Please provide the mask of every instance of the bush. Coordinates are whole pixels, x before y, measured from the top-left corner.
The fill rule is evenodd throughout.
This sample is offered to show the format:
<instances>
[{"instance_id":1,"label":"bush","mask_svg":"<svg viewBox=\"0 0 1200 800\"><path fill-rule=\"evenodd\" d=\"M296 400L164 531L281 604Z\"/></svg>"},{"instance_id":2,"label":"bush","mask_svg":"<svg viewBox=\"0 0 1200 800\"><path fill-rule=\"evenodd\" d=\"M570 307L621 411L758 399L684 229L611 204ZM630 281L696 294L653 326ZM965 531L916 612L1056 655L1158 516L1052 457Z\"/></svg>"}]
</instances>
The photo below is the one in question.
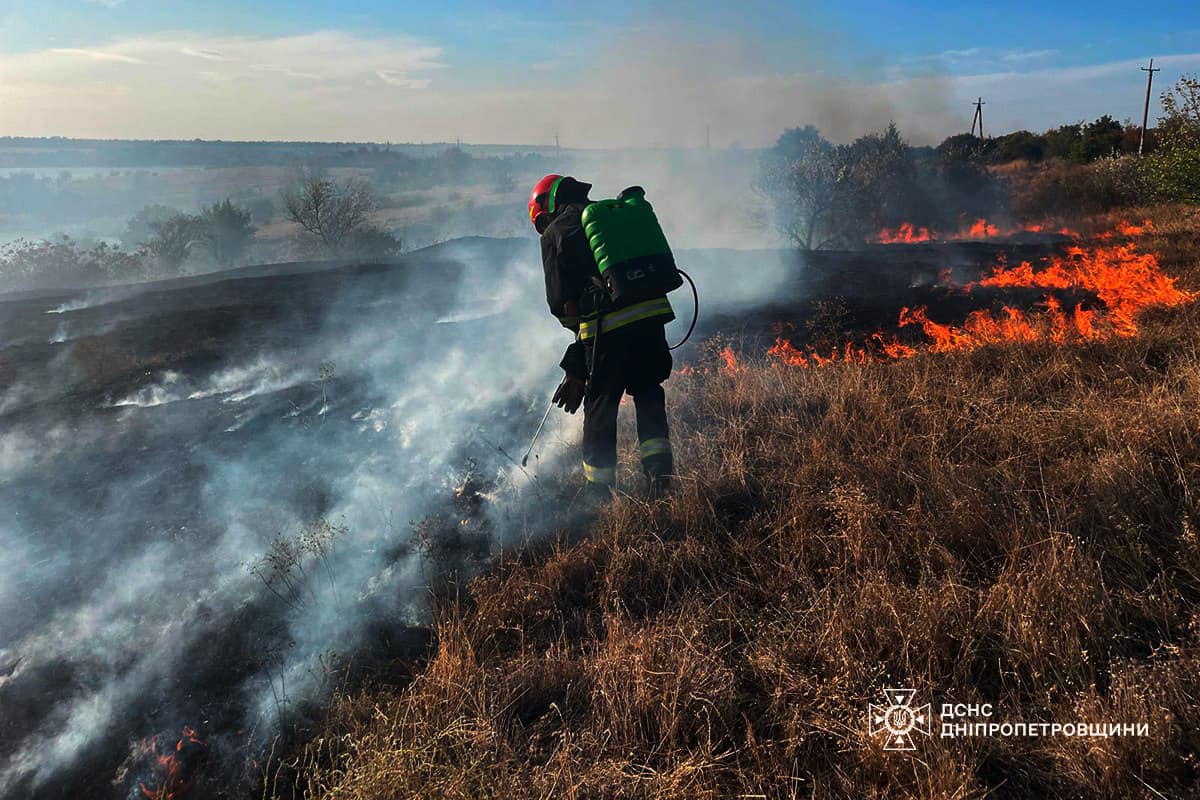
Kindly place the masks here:
<instances>
[{"instance_id":1,"label":"bush","mask_svg":"<svg viewBox=\"0 0 1200 800\"><path fill-rule=\"evenodd\" d=\"M1044 137L1037 135L1025 130L1021 130L996 138L989 160L995 163L1004 163L1021 160L1037 163L1044 159L1047 144Z\"/></svg>"},{"instance_id":2,"label":"bush","mask_svg":"<svg viewBox=\"0 0 1200 800\"><path fill-rule=\"evenodd\" d=\"M1058 159L1045 163L1027 177L1018 179L1014 186L1012 210L1017 217L1025 219L1043 219L1048 217L1085 215L1152 202L1157 194L1146 160L1130 155L1102 158L1090 164L1073 163Z\"/></svg>"},{"instance_id":3,"label":"bush","mask_svg":"<svg viewBox=\"0 0 1200 800\"><path fill-rule=\"evenodd\" d=\"M1166 147L1147 158L1146 167L1150 181L1159 197L1166 200L1200 202L1200 147L1177 147Z\"/></svg>"},{"instance_id":4,"label":"bush","mask_svg":"<svg viewBox=\"0 0 1200 800\"><path fill-rule=\"evenodd\" d=\"M351 234L343 250L348 255L365 259L387 259L400 253L403 248L403 241L393 233L373 225L367 225Z\"/></svg>"},{"instance_id":5,"label":"bush","mask_svg":"<svg viewBox=\"0 0 1200 800\"><path fill-rule=\"evenodd\" d=\"M199 219L201 239L217 264L224 266L232 265L241 259L254 235L255 229L251 224L251 215L249 211L233 205L230 199L220 202L204 209Z\"/></svg>"},{"instance_id":6,"label":"bush","mask_svg":"<svg viewBox=\"0 0 1200 800\"><path fill-rule=\"evenodd\" d=\"M200 217L183 213L179 213L169 218L155 223L151 226L154 233L152 237L145 245L146 250L153 259L155 270L159 275L175 275L180 273L183 265L203 236L203 223Z\"/></svg>"},{"instance_id":7,"label":"bush","mask_svg":"<svg viewBox=\"0 0 1200 800\"><path fill-rule=\"evenodd\" d=\"M1093 201L1100 209L1138 205L1150 202L1154 199L1155 191L1153 182L1144 162L1133 156L1110 155L1099 159L1089 166L1087 185L1093 195Z\"/></svg>"},{"instance_id":8,"label":"bush","mask_svg":"<svg viewBox=\"0 0 1200 800\"><path fill-rule=\"evenodd\" d=\"M169 206L156 204L145 206L128 221L125 231L121 235L122 243L128 247L137 247L146 243L155 235L158 226L170 219L181 214L180 210Z\"/></svg>"},{"instance_id":9,"label":"bush","mask_svg":"<svg viewBox=\"0 0 1200 800\"><path fill-rule=\"evenodd\" d=\"M1080 138L1070 144L1069 155L1070 159L1081 163L1085 163L1122 152L1122 143L1124 136L1124 126L1107 114L1093 122L1082 125Z\"/></svg>"},{"instance_id":10,"label":"bush","mask_svg":"<svg viewBox=\"0 0 1200 800\"><path fill-rule=\"evenodd\" d=\"M89 248L65 236L60 239L36 241L19 240L0 247L0 286L8 289L38 287L71 287L140 280L147 277L147 261L143 252L131 252L103 242Z\"/></svg>"}]
</instances>

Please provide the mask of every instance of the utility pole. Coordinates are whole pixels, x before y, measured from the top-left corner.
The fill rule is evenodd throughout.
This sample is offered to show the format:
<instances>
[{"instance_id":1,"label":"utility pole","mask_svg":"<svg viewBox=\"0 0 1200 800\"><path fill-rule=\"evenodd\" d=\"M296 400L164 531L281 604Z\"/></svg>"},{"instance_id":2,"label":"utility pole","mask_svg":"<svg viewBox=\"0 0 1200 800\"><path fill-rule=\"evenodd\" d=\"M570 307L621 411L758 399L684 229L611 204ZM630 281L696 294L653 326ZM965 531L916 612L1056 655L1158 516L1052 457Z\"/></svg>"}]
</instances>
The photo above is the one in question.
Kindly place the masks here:
<instances>
[{"instance_id":1,"label":"utility pole","mask_svg":"<svg viewBox=\"0 0 1200 800\"><path fill-rule=\"evenodd\" d=\"M557 132L555 135L555 147L556 149L560 149L559 135Z\"/></svg>"},{"instance_id":2,"label":"utility pole","mask_svg":"<svg viewBox=\"0 0 1200 800\"><path fill-rule=\"evenodd\" d=\"M979 136L981 140L984 138L983 119L982 105L986 104L980 96L974 104L975 110L972 123L971 134L975 134L976 124L978 124Z\"/></svg>"},{"instance_id":3,"label":"utility pole","mask_svg":"<svg viewBox=\"0 0 1200 800\"><path fill-rule=\"evenodd\" d=\"M706 149L711 149L711 126L706 126L706 146L705 144Z\"/></svg>"},{"instance_id":4,"label":"utility pole","mask_svg":"<svg viewBox=\"0 0 1200 800\"><path fill-rule=\"evenodd\" d=\"M1152 82L1154 73L1162 70L1153 66L1153 58L1151 58L1148 67L1139 69L1147 72L1147 87L1145 99L1143 119L1139 141L1138 155L1142 155L1143 151L1145 139L1145 134L1148 122L1148 112L1151 95Z\"/></svg>"}]
</instances>

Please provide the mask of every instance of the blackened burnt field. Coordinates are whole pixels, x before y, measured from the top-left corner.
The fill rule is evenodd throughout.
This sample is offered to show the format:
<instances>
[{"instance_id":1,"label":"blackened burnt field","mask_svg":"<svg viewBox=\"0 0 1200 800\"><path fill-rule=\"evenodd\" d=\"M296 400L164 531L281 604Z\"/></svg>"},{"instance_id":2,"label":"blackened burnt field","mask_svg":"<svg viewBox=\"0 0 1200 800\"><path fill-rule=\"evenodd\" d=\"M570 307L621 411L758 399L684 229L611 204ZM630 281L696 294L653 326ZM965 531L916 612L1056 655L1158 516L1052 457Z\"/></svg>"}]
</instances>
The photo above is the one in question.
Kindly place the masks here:
<instances>
[{"instance_id":1,"label":"blackened burnt field","mask_svg":"<svg viewBox=\"0 0 1200 800\"><path fill-rule=\"evenodd\" d=\"M557 360L568 339L544 311L536 242L476 239L452 242L385 264L284 264L138 286L0 296L0 714L0 797L151 797L169 782L206 797L241 796L259 779L256 764L281 728L320 712L325 689L354 663L425 648L430 551L412 524L462 502L463 489L504 493L510 500L473 519L456 557L478 565L499 547L517 547L546 526L546 499L516 465L557 378ZM1023 241L880 246L853 253L688 252L679 261L699 282L704 309L694 343L677 352L681 363L698 359L705 340L736 337L744 348L767 348L782 329L799 348L895 327L898 308L923 306L956 320L974 309L1034 305L1047 291L1013 286L957 291L1004 255L1012 263L1063 253L1070 240L1032 236ZM566 473L575 462L568 445L578 419L557 420L534 468L544 476ZM672 341L685 331L692 301L679 292ZM1095 300L1075 289L1059 293L1066 306Z\"/></svg>"}]
</instances>

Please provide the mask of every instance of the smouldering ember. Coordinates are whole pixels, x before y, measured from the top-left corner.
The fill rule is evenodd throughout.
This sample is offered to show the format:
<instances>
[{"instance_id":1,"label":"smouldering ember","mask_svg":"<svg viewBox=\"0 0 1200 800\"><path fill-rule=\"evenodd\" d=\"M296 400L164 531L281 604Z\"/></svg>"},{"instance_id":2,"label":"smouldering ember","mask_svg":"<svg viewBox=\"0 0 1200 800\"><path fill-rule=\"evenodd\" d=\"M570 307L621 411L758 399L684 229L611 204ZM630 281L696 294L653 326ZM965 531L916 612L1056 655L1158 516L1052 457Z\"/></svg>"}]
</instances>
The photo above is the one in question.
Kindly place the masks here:
<instances>
[{"instance_id":1,"label":"smouldering ember","mask_svg":"<svg viewBox=\"0 0 1200 800\"><path fill-rule=\"evenodd\" d=\"M1005 342L1082 341L1134 335L1137 331L1137 315L1152 306L1176 306L1195 300L1196 294L1176 287L1176 279L1163 273L1155 254L1138 252L1133 243L1070 247L1063 256L1052 257L1038 270L1028 261L1012 267L1000 262L985 279L962 286L964 292L976 287L1035 288L1050 290L1084 290L1094 295L1103 307L1091 308L1076 304L1069 312L1053 294L1047 294L1038 309L1027 311L1005 305L998 313L980 309L969 314L961 325L943 324L929 318L926 307L900 309L898 327L919 326L928 340L921 348L902 343L895 337L876 332L863 344L849 343L827 354L797 348L781 334L766 354L792 367L824 366L838 361L860 363L908 358L922 349L940 353ZM1149 221L1141 226L1122 223L1116 230L1098 238L1104 241L1141 234L1150 229Z\"/></svg>"}]
</instances>

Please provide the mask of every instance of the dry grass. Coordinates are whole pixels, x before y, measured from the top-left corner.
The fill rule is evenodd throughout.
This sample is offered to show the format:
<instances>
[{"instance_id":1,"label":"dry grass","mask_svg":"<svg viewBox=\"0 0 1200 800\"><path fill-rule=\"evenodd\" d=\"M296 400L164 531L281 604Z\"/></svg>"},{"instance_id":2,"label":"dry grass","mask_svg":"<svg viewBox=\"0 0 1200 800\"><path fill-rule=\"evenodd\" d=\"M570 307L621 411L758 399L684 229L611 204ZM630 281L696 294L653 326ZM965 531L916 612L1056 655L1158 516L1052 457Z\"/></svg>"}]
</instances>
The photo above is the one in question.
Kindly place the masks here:
<instances>
[{"instance_id":1,"label":"dry grass","mask_svg":"<svg viewBox=\"0 0 1200 800\"><path fill-rule=\"evenodd\" d=\"M887 364L799 370L748 360L743 369L672 379L674 438L683 472L678 493L656 504L625 495L602 511L586 538L496 568L470 585L467 600L437 609L435 652L408 688L364 690L334 699L324 733L301 754L298 793L323 798L1061 797L1180 797L1200 794L1200 307L1151 313L1135 338L1071 347L1014 345ZM889 686L911 686L928 702L993 702L996 720L1148 723L1149 736L1106 738L925 738L914 753L890 753L867 730L867 707ZM1200 288L1196 218L1160 216L1155 245L1188 288Z\"/></svg>"}]
</instances>

